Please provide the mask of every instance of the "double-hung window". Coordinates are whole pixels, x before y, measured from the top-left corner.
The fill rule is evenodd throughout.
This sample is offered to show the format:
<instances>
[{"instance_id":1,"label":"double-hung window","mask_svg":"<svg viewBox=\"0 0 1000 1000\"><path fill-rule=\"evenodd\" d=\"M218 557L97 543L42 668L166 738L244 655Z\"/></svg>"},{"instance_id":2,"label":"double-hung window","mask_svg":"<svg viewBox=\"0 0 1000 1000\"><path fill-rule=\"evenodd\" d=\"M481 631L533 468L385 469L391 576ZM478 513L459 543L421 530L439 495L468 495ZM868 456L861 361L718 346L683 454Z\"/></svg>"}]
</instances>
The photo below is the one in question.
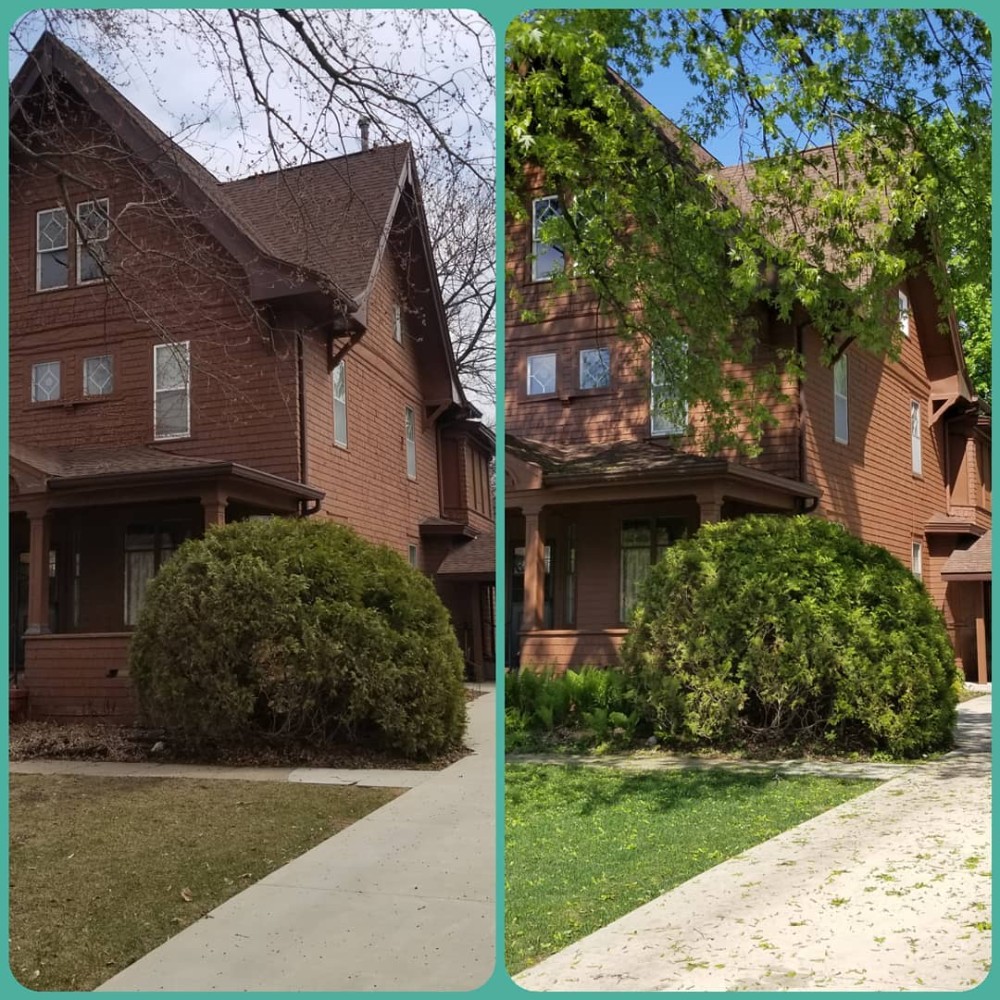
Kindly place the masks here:
<instances>
[{"instance_id":1,"label":"double-hung window","mask_svg":"<svg viewBox=\"0 0 1000 1000\"><path fill-rule=\"evenodd\" d=\"M332 374L333 422L333 436L335 444L346 449L348 445L347 387L346 362L342 360L334 368Z\"/></svg>"},{"instance_id":2,"label":"double-hung window","mask_svg":"<svg viewBox=\"0 0 1000 1000\"><path fill-rule=\"evenodd\" d=\"M409 479L416 479L417 472L415 426L415 414L412 408L406 407L404 413L404 425L406 448L406 461L407 475Z\"/></svg>"},{"instance_id":3,"label":"double-hung window","mask_svg":"<svg viewBox=\"0 0 1000 1000\"><path fill-rule=\"evenodd\" d=\"M563 249L556 244L544 242L540 236L545 223L561 214L558 196L546 196L532 201L532 279L536 281L549 280L553 275L562 271L565 263Z\"/></svg>"},{"instance_id":4,"label":"double-hung window","mask_svg":"<svg viewBox=\"0 0 1000 1000\"><path fill-rule=\"evenodd\" d=\"M911 466L913 475L922 475L921 416L921 407L919 402L912 400L910 413L911 419Z\"/></svg>"},{"instance_id":5,"label":"double-hung window","mask_svg":"<svg viewBox=\"0 0 1000 1000\"><path fill-rule=\"evenodd\" d=\"M37 291L65 288L69 283L68 219L66 209L61 207L38 212L36 219L36 287Z\"/></svg>"},{"instance_id":6,"label":"double-hung window","mask_svg":"<svg viewBox=\"0 0 1000 1000\"><path fill-rule=\"evenodd\" d=\"M609 386L611 381L610 358L610 348L604 348L587 349L581 350L579 356L580 371L579 376L579 383L580 389L588 389L605 388Z\"/></svg>"},{"instance_id":7,"label":"double-hung window","mask_svg":"<svg viewBox=\"0 0 1000 1000\"><path fill-rule=\"evenodd\" d=\"M61 395L61 363L56 361L36 363L32 367L32 375L31 398L32 402L49 402L59 400Z\"/></svg>"},{"instance_id":8,"label":"double-hung window","mask_svg":"<svg viewBox=\"0 0 1000 1000\"><path fill-rule=\"evenodd\" d=\"M901 288L898 292L898 317L900 330L903 336L908 337L910 334L910 304L908 294Z\"/></svg>"},{"instance_id":9,"label":"double-hung window","mask_svg":"<svg viewBox=\"0 0 1000 1000\"><path fill-rule=\"evenodd\" d=\"M554 393L556 389L556 356L553 352L548 354L534 355L527 357L527 395L542 395Z\"/></svg>"},{"instance_id":10,"label":"double-hung window","mask_svg":"<svg viewBox=\"0 0 1000 1000\"><path fill-rule=\"evenodd\" d=\"M848 388L848 360L845 354L841 356L834 365L833 371L834 393L834 433L835 441L842 444L847 444L849 439Z\"/></svg>"},{"instance_id":11,"label":"double-hung window","mask_svg":"<svg viewBox=\"0 0 1000 1000\"><path fill-rule=\"evenodd\" d=\"M669 544L683 535L686 525L681 518L639 518L624 520L621 525L620 542L620 617L622 622L628 621L637 601L640 588L651 568Z\"/></svg>"},{"instance_id":12,"label":"double-hung window","mask_svg":"<svg viewBox=\"0 0 1000 1000\"><path fill-rule=\"evenodd\" d=\"M675 383L664 355L654 349L652 353L651 378L650 430L652 436L682 435L687 431L687 404L678 398Z\"/></svg>"},{"instance_id":13,"label":"double-hung window","mask_svg":"<svg viewBox=\"0 0 1000 1000\"><path fill-rule=\"evenodd\" d=\"M154 438L158 440L185 437L190 434L190 342L173 343L154 346Z\"/></svg>"},{"instance_id":14,"label":"double-hung window","mask_svg":"<svg viewBox=\"0 0 1000 1000\"><path fill-rule=\"evenodd\" d=\"M81 203L76 206L77 232L77 282L81 284L103 280L103 265L106 258L106 247L110 229L108 198Z\"/></svg>"}]
</instances>

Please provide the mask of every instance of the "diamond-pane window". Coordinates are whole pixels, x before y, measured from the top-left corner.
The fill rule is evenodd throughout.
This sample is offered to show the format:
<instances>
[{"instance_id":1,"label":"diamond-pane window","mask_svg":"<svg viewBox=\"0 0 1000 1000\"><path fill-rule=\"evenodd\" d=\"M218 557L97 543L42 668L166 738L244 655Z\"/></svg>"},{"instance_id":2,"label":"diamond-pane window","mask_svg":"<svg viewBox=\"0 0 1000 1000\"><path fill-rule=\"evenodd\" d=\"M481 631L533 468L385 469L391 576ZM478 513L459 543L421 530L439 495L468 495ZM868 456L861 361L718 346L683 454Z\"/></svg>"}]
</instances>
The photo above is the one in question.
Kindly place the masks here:
<instances>
[{"instance_id":1,"label":"diamond-pane window","mask_svg":"<svg viewBox=\"0 0 1000 1000\"><path fill-rule=\"evenodd\" d=\"M558 196L547 196L534 201L532 207L532 279L536 281L547 280L564 269L564 252L560 246L541 241L541 231L546 222L562 214Z\"/></svg>"},{"instance_id":2,"label":"diamond-pane window","mask_svg":"<svg viewBox=\"0 0 1000 1000\"><path fill-rule=\"evenodd\" d=\"M84 360L83 389L85 396L96 396L110 394L113 390L113 363L111 355L89 357Z\"/></svg>"},{"instance_id":3,"label":"diamond-pane window","mask_svg":"<svg viewBox=\"0 0 1000 1000\"><path fill-rule=\"evenodd\" d=\"M61 208L41 211L37 215L37 241L36 286L37 290L44 290L67 287L68 283L68 225L66 209Z\"/></svg>"},{"instance_id":4,"label":"diamond-pane window","mask_svg":"<svg viewBox=\"0 0 1000 1000\"><path fill-rule=\"evenodd\" d=\"M32 368L32 402L46 402L60 399L61 381L61 363L57 361L35 364Z\"/></svg>"},{"instance_id":5,"label":"diamond-pane window","mask_svg":"<svg viewBox=\"0 0 1000 1000\"><path fill-rule=\"evenodd\" d=\"M404 411L404 425L406 445L407 474L409 479L415 479L417 470L416 463L415 420L415 414L412 408L406 407Z\"/></svg>"},{"instance_id":6,"label":"diamond-pane window","mask_svg":"<svg viewBox=\"0 0 1000 1000\"><path fill-rule=\"evenodd\" d=\"M546 354L527 357L527 395L533 395L549 394L556 392L556 354Z\"/></svg>"},{"instance_id":7,"label":"diamond-pane window","mask_svg":"<svg viewBox=\"0 0 1000 1000\"><path fill-rule=\"evenodd\" d=\"M596 349L585 349L580 352L580 389L588 389L608 387L611 381L610 360L610 348L598 348Z\"/></svg>"},{"instance_id":8,"label":"diamond-pane window","mask_svg":"<svg viewBox=\"0 0 1000 1000\"><path fill-rule=\"evenodd\" d=\"M108 198L77 204L77 280L81 283L103 280L102 265L106 258L106 241L108 240L110 228Z\"/></svg>"},{"instance_id":9,"label":"diamond-pane window","mask_svg":"<svg viewBox=\"0 0 1000 1000\"><path fill-rule=\"evenodd\" d=\"M347 401L347 381L345 361L341 361L333 369L332 378L334 443L342 447L348 447Z\"/></svg>"}]
</instances>

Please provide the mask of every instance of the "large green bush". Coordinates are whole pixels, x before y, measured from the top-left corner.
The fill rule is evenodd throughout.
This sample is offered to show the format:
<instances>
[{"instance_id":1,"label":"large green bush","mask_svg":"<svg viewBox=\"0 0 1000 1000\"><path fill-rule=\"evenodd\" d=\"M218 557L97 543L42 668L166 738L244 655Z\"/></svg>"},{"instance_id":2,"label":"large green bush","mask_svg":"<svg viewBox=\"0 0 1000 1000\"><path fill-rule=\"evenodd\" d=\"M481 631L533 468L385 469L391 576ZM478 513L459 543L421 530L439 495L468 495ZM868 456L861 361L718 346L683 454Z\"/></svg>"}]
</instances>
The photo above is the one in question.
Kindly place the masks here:
<instances>
[{"instance_id":1,"label":"large green bush","mask_svg":"<svg viewBox=\"0 0 1000 1000\"><path fill-rule=\"evenodd\" d=\"M285 736L314 741L356 739L414 756L430 756L461 740L465 722L462 658L446 611L428 579L388 548L367 543L349 529L328 521L274 518L237 523L210 531L204 539L185 543L157 575L148 589L130 651L130 668L147 721L188 736L233 739Z\"/></svg>"},{"instance_id":2,"label":"large green bush","mask_svg":"<svg viewBox=\"0 0 1000 1000\"><path fill-rule=\"evenodd\" d=\"M715 742L751 738L787 743L813 742L845 749L883 750L898 756L913 756L947 746L951 739L959 681L943 619L922 584L886 550L860 541L836 524L810 516L787 517L758 515L704 527L695 536L672 545L650 573L623 649L623 664L634 675L646 713L657 730L680 741Z\"/></svg>"}]
</instances>

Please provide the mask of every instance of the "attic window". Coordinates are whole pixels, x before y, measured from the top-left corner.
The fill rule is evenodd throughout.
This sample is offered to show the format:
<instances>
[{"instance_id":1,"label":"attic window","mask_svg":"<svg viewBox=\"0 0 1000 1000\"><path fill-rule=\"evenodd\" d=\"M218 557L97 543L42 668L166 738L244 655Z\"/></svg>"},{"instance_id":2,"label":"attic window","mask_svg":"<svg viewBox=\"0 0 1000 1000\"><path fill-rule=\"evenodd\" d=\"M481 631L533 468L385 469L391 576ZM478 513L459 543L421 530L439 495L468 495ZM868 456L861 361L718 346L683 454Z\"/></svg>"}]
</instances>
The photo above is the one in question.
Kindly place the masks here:
<instances>
[{"instance_id":1,"label":"attic window","mask_svg":"<svg viewBox=\"0 0 1000 1000\"><path fill-rule=\"evenodd\" d=\"M903 336L910 337L910 304L908 296L906 292L901 289L898 292L899 328Z\"/></svg>"},{"instance_id":2,"label":"attic window","mask_svg":"<svg viewBox=\"0 0 1000 1000\"><path fill-rule=\"evenodd\" d=\"M109 235L109 199L100 199L96 201L79 203L76 208L77 230L77 280L80 284L103 280L103 263L106 258L106 245Z\"/></svg>"},{"instance_id":3,"label":"attic window","mask_svg":"<svg viewBox=\"0 0 1000 1000\"><path fill-rule=\"evenodd\" d=\"M540 236L542 228L546 222L561 215L559 200L557 196L546 196L532 201L532 280L537 281L550 280L553 275L563 270L564 264L564 254L562 248L555 244L543 242Z\"/></svg>"},{"instance_id":4,"label":"attic window","mask_svg":"<svg viewBox=\"0 0 1000 1000\"><path fill-rule=\"evenodd\" d=\"M63 207L38 212L36 218L37 253L36 272L36 287L38 291L64 288L68 286L69 277L68 250L68 223L67 212Z\"/></svg>"}]
</instances>

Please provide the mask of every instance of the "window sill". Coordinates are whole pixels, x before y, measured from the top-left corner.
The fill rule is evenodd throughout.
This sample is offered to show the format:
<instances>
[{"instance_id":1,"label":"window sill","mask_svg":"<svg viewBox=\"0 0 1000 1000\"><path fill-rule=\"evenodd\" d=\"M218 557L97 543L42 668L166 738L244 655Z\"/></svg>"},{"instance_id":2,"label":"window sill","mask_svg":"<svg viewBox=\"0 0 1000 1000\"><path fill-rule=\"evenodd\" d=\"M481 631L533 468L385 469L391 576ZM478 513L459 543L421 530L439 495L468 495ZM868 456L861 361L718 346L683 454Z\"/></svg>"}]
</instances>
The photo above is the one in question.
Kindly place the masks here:
<instances>
[{"instance_id":1,"label":"window sill","mask_svg":"<svg viewBox=\"0 0 1000 1000\"><path fill-rule=\"evenodd\" d=\"M549 393L543 393L529 394L525 393L522 398L522 402L540 402L558 400L562 397L556 392Z\"/></svg>"},{"instance_id":2,"label":"window sill","mask_svg":"<svg viewBox=\"0 0 1000 1000\"><path fill-rule=\"evenodd\" d=\"M153 437L151 444L155 445L174 442L192 440L193 436L190 432L189 434L165 437Z\"/></svg>"}]
</instances>

